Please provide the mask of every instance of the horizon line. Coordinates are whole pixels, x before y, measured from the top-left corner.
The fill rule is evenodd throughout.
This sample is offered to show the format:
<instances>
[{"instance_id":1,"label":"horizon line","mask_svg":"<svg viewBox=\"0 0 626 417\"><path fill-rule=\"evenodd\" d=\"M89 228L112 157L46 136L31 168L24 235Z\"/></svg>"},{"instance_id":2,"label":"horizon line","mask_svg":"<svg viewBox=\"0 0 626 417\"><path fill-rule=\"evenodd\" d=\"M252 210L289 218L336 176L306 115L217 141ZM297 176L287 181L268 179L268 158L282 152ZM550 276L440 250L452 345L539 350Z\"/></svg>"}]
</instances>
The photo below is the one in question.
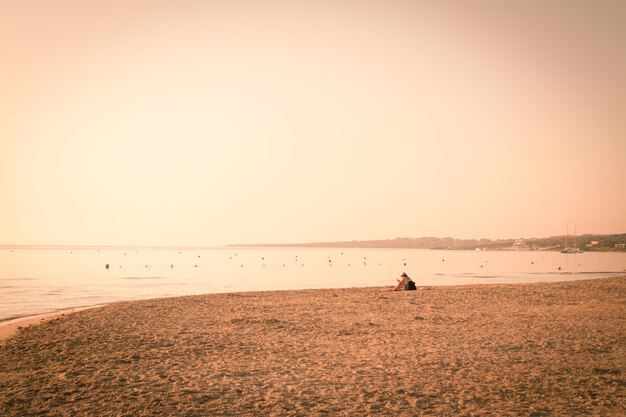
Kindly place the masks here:
<instances>
[{"instance_id":1,"label":"horizon line","mask_svg":"<svg viewBox=\"0 0 626 417\"><path fill-rule=\"evenodd\" d=\"M520 239L527 240L557 238L572 236L567 235L556 235L541 237L532 237L528 238L522 237L500 238L496 239L486 238L457 238L450 236L441 237L437 236L403 237L376 239L364 239L321 241L310 242L270 243L242 243L228 244L206 245L170 245L160 244L156 245L152 244L113 245L109 244L105 245L91 244L0 244L0 248L49 248L103 249L114 248L157 249L215 249L235 247L254 246L264 246L305 245L339 243L370 242L383 241L408 240L429 238L438 239L451 239L463 241L473 240L478 241L482 240L497 241L515 240ZM621 233L587 233L575 236L580 237L593 235L598 236L606 236L626 234L626 232Z\"/></svg>"}]
</instances>

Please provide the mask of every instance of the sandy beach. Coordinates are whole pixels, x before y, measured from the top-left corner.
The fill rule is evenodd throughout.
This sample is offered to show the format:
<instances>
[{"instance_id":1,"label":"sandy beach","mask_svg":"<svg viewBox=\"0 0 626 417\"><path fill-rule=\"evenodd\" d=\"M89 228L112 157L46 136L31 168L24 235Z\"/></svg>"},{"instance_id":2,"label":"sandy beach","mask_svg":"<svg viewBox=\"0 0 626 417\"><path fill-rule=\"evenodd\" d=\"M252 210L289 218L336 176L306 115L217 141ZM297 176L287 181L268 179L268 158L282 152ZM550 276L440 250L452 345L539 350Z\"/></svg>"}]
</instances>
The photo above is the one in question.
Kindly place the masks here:
<instances>
[{"instance_id":1,"label":"sandy beach","mask_svg":"<svg viewBox=\"0 0 626 417\"><path fill-rule=\"evenodd\" d=\"M410 292L384 292L379 288L217 294L119 303L51 318L39 324L19 329L16 334L0 342L0 414L6 416L50 415L117 416L177 415L184 416L306 415L471 416L613 416L624 415L626 386L626 277L560 283L442 287Z\"/></svg>"}]
</instances>

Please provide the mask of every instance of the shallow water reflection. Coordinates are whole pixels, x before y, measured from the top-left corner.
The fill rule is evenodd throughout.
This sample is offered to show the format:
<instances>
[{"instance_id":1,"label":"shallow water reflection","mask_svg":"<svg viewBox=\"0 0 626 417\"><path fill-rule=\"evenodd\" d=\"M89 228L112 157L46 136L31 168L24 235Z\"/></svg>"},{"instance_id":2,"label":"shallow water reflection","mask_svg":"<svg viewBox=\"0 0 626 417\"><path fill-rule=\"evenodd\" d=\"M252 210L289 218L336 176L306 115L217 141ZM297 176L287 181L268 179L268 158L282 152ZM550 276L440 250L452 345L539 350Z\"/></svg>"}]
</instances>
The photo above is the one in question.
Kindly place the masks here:
<instances>
[{"instance_id":1,"label":"shallow water reflection","mask_svg":"<svg viewBox=\"0 0 626 417\"><path fill-rule=\"evenodd\" d=\"M179 249L32 249L0 249L0 320L42 313L60 309L126 300L207 293L270 290L392 286L401 272L406 271L418 284L427 286L473 284L557 281L623 275L626 270L626 253L601 253L563 254L556 252L452 251L431 250L302 248L292 249L248 249L241 248Z\"/></svg>"}]
</instances>

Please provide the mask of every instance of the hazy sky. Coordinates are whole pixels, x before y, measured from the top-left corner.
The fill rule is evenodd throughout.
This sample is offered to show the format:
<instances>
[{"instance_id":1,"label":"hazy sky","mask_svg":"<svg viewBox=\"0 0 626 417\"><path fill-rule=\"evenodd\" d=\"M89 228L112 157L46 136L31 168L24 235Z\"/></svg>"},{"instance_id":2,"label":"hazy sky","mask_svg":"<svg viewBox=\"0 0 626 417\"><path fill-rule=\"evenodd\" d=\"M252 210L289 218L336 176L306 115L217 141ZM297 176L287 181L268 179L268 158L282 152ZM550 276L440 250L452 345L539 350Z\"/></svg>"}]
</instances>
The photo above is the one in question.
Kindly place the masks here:
<instances>
[{"instance_id":1,"label":"hazy sky","mask_svg":"<svg viewBox=\"0 0 626 417\"><path fill-rule=\"evenodd\" d=\"M299 242L429 236L469 238L540 237L566 233L566 222L577 223L577 233L626 233L626 1L324 1L61 1L0 0L0 244L115 244L214 245L238 243Z\"/></svg>"}]
</instances>

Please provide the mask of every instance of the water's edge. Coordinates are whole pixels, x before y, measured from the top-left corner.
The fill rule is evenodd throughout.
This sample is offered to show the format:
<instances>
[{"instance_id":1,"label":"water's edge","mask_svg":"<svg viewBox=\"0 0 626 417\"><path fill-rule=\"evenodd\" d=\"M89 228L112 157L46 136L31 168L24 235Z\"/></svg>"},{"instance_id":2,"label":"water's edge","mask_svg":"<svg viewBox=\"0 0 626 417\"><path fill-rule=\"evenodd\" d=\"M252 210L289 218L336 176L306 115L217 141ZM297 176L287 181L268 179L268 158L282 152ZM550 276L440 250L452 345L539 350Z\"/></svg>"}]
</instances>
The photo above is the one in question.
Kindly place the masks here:
<instances>
[{"instance_id":1,"label":"water's edge","mask_svg":"<svg viewBox=\"0 0 626 417\"><path fill-rule=\"evenodd\" d=\"M20 327L35 325L58 316L74 313L90 309L104 307L111 304L141 301L155 299L165 299L194 296L216 294L230 294L239 292L226 291L228 292L219 292L202 294L162 296L129 300L119 300L110 302L56 309L32 315L27 315L0 320L0 342L14 335ZM464 284L440 285L421 287L422 290L431 290L446 287L444 288L457 287L462 288L484 286L501 286L532 285L553 284L555 281L541 281L537 282L522 283L518 282L514 283L498 283ZM383 290L389 286L375 287L365 287L327 288L311 288L295 289L273 290L256 290L244 291L248 293L280 292L287 291L328 290L334 290L365 289L370 288L379 290ZM602 276L580 280L557 281L563 283L569 282L585 281L601 279L620 278L626 278L626 276L617 275L613 276Z\"/></svg>"}]
</instances>

